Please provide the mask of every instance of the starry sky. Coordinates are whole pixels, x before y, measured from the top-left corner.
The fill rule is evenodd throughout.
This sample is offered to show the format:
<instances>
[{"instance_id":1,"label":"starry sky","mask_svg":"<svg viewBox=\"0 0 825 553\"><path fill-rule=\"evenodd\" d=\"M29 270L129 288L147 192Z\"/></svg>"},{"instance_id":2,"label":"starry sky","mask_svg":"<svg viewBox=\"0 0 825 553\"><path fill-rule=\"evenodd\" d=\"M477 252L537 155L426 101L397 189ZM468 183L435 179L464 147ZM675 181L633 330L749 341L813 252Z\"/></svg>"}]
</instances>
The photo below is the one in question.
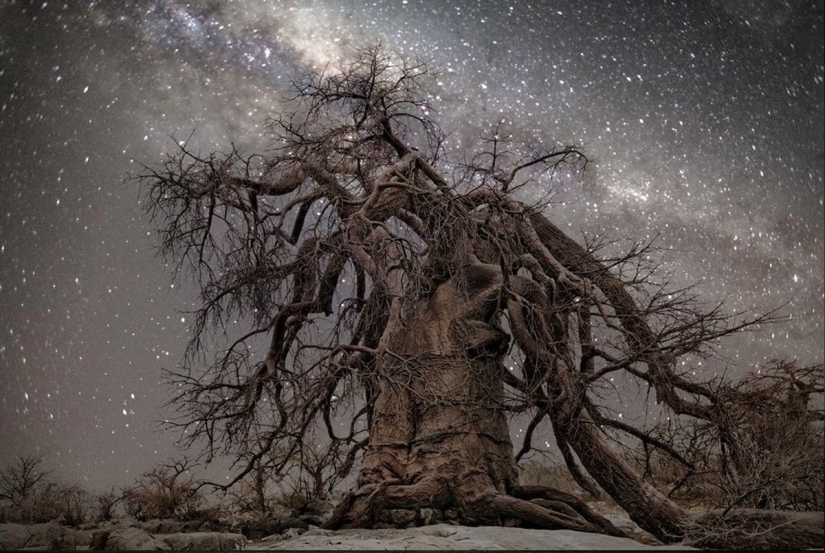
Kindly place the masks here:
<instances>
[{"instance_id":1,"label":"starry sky","mask_svg":"<svg viewBox=\"0 0 825 553\"><path fill-rule=\"evenodd\" d=\"M49 1L0 0L0 465L19 455L41 455L60 478L94 491L131 482L139 473L175 454L175 434L160 428L170 391L160 384L163 367L173 369L182 357L194 292L185 282L173 286L169 269L154 255L155 236L141 209L139 187L126 179L141 163L154 164L182 138L201 149L225 148L231 139L247 148L264 148L263 120L277 108L290 79L344 59L350 49L378 42L399 53L429 59L440 73L432 94L438 117L459 152L500 119L529 144L549 140L583 145L595 162L583 183L565 183L555 190L549 216L574 236L607 230L620 239L643 239L660 233L660 245L671 249L666 266L679 283L697 282L707 301L725 300L730 310L763 311L786 304L787 323L733 339L723 348L724 358L702 370L727 370L734 376L770 358L795 357L806 363L822 362L825 291L823 186L823 0L693 0L689 2L582 0L234 0Z\"/></svg>"}]
</instances>

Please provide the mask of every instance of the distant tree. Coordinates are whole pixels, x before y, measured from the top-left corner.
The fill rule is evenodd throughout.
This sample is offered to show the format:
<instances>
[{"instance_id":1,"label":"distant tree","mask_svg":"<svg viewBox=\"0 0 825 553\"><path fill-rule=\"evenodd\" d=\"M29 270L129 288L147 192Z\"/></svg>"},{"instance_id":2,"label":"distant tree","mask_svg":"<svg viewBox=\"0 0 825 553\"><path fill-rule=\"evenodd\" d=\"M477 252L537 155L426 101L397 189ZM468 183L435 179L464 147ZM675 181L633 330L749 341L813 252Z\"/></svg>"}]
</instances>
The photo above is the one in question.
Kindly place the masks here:
<instances>
[{"instance_id":1,"label":"distant tree","mask_svg":"<svg viewBox=\"0 0 825 553\"><path fill-rule=\"evenodd\" d=\"M288 464L281 469L276 477L272 465L283 460L283 452L276 446L269 455L254 461L254 467L230 494L235 508L239 511L267 517L275 504L299 511L313 500L328 500L346 475L335 468L343 465L341 448L319 447L305 447L293 453Z\"/></svg>"},{"instance_id":2,"label":"distant tree","mask_svg":"<svg viewBox=\"0 0 825 553\"><path fill-rule=\"evenodd\" d=\"M221 488L242 480L265 457L272 472L281 474L309 447L325 446L340 453L329 457L330 469L342 475L359 466L357 482L326 525L331 528L399 526L447 521L471 525L507 523L622 534L571 496L550 489L518 486L516 461L532 450L536 426L548 421L572 477L586 489L607 492L643 528L667 543L681 539L693 522L685 511L649 484L612 447L605 432L610 429L636 437L678 459L682 457L672 446L613 416L598 399L614 376L643 384L673 415L714 422L731 397L717 393L718 383L676 362L711 355L720 338L776 319L773 313L744 317L702 303L694 288L674 289L650 261L653 244L638 244L618 256L609 256L606 240L577 243L549 220L541 205L520 201L526 188L547 189L557 178L575 179L589 161L580 148L550 143L536 147L511 139L499 125L480 141L477 152L461 158L449 152L425 92L434 75L424 63L396 59L378 47L360 51L350 65L296 83L295 94L270 123L271 147L261 154L194 152L186 143L161 166L148 168L141 176L148 214L160 225L160 251L199 285L200 299L183 368L172 375L186 443L205 440L207 456L230 451L243 460L237 476ZM522 448L515 453L507 425L509 414L530 415Z\"/></svg>"},{"instance_id":3,"label":"distant tree","mask_svg":"<svg viewBox=\"0 0 825 553\"><path fill-rule=\"evenodd\" d=\"M112 519L115 513L115 509L117 505L121 500L124 494L113 487L107 491L94 495L94 507L97 520L102 521L108 521Z\"/></svg>"},{"instance_id":4,"label":"distant tree","mask_svg":"<svg viewBox=\"0 0 825 553\"><path fill-rule=\"evenodd\" d=\"M174 460L154 468L140 476L132 486L124 490L122 500L126 513L140 521L151 519L166 519L187 520L197 516L203 503L203 497L191 471L195 465L190 459Z\"/></svg>"},{"instance_id":5,"label":"distant tree","mask_svg":"<svg viewBox=\"0 0 825 553\"><path fill-rule=\"evenodd\" d=\"M9 521L28 523L41 523L57 520L74 527L86 521L88 516L89 496L84 490L77 486L64 484L53 481L49 478L51 471L43 469L43 456L23 456L16 459L11 465L0 469L0 500L5 500L9 505L4 517Z\"/></svg>"},{"instance_id":6,"label":"distant tree","mask_svg":"<svg viewBox=\"0 0 825 553\"><path fill-rule=\"evenodd\" d=\"M285 475L277 482L281 492L281 499L300 511L310 500L326 500L331 498L333 492L346 475L348 471L339 470L345 463L344 455L347 448L342 447L340 443L333 443L331 447L306 447L292 454L290 462L284 469Z\"/></svg>"},{"instance_id":7,"label":"distant tree","mask_svg":"<svg viewBox=\"0 0 825 553\"><path fill-rule=\"evenodd\" d=\"M88 492L76 485L56 485L45 494L46 497L55 502L57 510L59 514L58 519L63 523L70 526L77 526L88 521L92 498Z\"/></svg>"},{"instance_id":8,"label":"distant tree","mask_svg":"<svg viewBox=\"0 0 825 553\"><path fill-rule=\"evenodd\" d=\"M10 502L12 506L17 507L21 505L24 500L31 497L35 490L46 483L50 471L43 469L43 456L20 456L10 465L0 469L0 500L5 500Z\"/></svg>"},{"instance_id":9,"label":"distant tree","mask_svg":"<svg viewBox=\"0 0 825 553\"><path fill-rule=\"evenodd\" d=\"M233 507L240 512L254 515L265 519L271 512L274 499L271 489L271 474L262 460L258 459L255 463L254 468L230 493Z\"/></svg>"}]
</instances>

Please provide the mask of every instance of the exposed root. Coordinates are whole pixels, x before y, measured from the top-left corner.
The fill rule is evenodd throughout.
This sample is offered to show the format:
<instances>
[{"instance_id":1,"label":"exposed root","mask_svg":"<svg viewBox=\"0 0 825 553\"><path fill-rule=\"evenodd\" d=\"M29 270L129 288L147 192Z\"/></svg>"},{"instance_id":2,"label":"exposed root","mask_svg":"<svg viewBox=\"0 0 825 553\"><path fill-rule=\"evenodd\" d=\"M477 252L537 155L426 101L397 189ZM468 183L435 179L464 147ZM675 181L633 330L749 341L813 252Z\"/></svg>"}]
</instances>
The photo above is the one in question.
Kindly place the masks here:
<instances>
[{"instance_id":1,"label":"exposed root","mask_svg":"<svg viewBox=\"0 0 825 553\"><path fill-rule=\"evenodd\" d=\"M539 486L516 486L512 492L515 497L522 499L531 500L536 503L549 501L558 504L571 508L582 518L601 529L606 534L619 537L627 537L625 533L614 525L607 519L596 512L592 509L587 504L571 494L547 487Z\"/></svg>"},{"instance_id":2,"label":"exposed root","mask_svg":"<svg viewBox=\"0 0 825 553\"><path fill-rule=\"evenodd\" d=\"M322 527L326 529L372 528L379 524L392 527L392 523L381 522L381 512L387 510L398 510L417 511L446 503L445 490L438 481L431 479L424 479L415 484L402 485L400 480L387 480L377 484L367 484L354 491L347 494L335 509L329 520ZM419 514L422 519L428 518L426 514Z\"/></svg>"},{"instance_id":3,"label":"exposed root","mask_svg":"<svg viewBox=\"0 0 825 553\"><path fill-rule=\"evenodd\" d=\"M524 526L546 529L565 529L591 533L601 533L619 536L627 537L624 533L605 519L607 526L603 527L585 519L568 506L560 502L545 500L540 504L503 494L498 494L488 499L493 508L498 510L502 516L519 519Z\"/></svg>"},{"instance_id":4,"label":"exposed root","mask_svg":"<svg viewBox=\"0 0 825 553\"><path fill-rule=\"evenodd\" d=\"M491 525L518 526L541 529L562 529L624 537L628 537L624 532L596 513L576 497L550 488L536 487L516 487L511 495L499 492L491 486L475 487L469 481L458 487L433 480L423 480L413 485L400 485L399 481L365 485L345 497L324 525L325 529L409 527L441 523L459 524L468 526Z\"/></svg>"}]
</instances>

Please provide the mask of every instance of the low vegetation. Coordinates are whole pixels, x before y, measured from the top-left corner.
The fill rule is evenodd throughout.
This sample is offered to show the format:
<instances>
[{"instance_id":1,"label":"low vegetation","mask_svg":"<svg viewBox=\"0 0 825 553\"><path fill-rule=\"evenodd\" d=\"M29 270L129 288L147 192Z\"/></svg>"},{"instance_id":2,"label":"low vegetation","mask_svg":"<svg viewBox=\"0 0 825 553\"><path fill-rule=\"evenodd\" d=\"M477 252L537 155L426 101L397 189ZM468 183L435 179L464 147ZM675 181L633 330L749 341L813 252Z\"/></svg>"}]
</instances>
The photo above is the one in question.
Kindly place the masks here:
<instances>
[{"instance_id":1,"label":"low vegetation","mask_svg":"<svg viewBox=\"0 0 825 553\"><path fill-rule=\"evenodd\" d=\"M650 439L673 445L670 451L643 443L630 456L646 480L670 497L688 506L728 510L736 508L787 511L825 511L825 438L823 434L822 394L825 377L822 366L803 367L791 362L773 362L734 385L720 386L718 393L736 399L725 403L726 407L715 420L668 421L649 432Z\"/></svg>"}]
</instances>

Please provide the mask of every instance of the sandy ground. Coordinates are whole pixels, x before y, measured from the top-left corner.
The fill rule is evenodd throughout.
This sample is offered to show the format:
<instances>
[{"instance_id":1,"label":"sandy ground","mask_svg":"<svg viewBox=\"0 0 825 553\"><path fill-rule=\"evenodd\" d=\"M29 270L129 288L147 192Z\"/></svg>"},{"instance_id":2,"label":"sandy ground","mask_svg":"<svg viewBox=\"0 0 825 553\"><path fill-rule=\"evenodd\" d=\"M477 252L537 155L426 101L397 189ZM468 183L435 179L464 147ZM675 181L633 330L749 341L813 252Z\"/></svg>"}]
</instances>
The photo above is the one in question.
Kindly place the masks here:
<instances>
[{"instance_id":1,"label":"sandy ground","mask_svg":"<svg viewBox=\"0 0 825 553\"><path fill-rule=\"evenodd\" d=\"M690 550L695 548L683 546L647 546L630 539L564 530L533 530L516 528L451 526L443 524L404 530L356 530L330 531L318 529L312 530L298 537L283 541L271 538L248 543L246 549L253 550L457 550L489 549L494 550Z\"/></svg>"}]
</instances>

